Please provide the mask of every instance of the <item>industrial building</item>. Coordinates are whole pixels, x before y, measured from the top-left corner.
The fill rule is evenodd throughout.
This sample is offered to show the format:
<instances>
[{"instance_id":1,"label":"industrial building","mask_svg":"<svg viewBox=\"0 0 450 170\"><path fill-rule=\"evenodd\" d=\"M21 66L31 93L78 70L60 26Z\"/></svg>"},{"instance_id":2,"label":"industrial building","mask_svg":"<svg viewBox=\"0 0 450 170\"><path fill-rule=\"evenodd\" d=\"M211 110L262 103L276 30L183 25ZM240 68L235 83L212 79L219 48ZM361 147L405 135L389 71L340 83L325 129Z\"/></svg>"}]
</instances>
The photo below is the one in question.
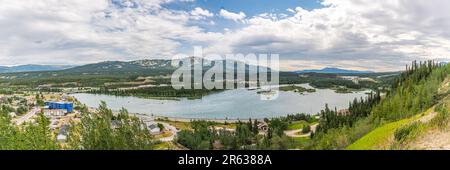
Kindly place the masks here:
<instances>
[{"instance_id":1,"label":"industrial building","mask_svg":"<svg viewBox=\"0 0 450 170\"><path fill-rule=\"evenodd\" d=\"M71 102L46 102L44 103L47 110L48 109L61 109L65 110L69 113L73 112L73 103Z\"/></svg>"},{"instance_id":2,"label":"industrial building","mask_svg":"<svg viewBox=\"0 0 450 170\"><path fill-rule=\"evenodd\" d=\"M68 113L74 112L73 111L73 103L69 102L45 102L44 105L44 115L48 117L57 116L64 116Z\"/></svg>"}]
</instances>

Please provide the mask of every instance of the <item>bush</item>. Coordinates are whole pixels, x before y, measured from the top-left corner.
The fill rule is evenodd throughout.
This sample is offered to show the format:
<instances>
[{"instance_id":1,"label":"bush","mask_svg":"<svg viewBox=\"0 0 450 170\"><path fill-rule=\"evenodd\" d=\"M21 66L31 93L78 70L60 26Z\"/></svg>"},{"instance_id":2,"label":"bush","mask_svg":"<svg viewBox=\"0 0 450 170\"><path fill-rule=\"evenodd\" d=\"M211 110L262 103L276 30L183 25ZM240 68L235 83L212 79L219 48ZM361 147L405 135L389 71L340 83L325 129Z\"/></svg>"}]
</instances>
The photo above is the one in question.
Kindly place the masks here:
<instances>
[{"instance_id":1,"label":"bush","mask_svg":"<svg viewBox=\"0 0 450 170\"><path fill-rule=\"evenodd\" d=\"M417 131L419 128L419 123L415 122L416 123L409 124L399 128L395 131L394 136L396 141L400 142L404 142L406 139L414 137L417 132Z\"/></svg>"},{"instance_id":2,"label":"bush","mask_svg":"<svg viewBox=\"0 0 450 170\"><path fill-rule=\"evenodd\" d=\"M302 129L302 133L305 134L310 132L311 131L311 127L309 125L305 125Z\"/></svg>"},{"instance_id":3,"label":"bush","mask_svg":"<svg viewBox=\"0 0 450 170\"><path fill-rule=\"evenodd\" d=\"M432 124L440 128L446 128L448 125L448 121L450 117L450 115L447 109L442 103L441 105L437 106L435 110L439 113L431 120L431 122Z\"/></svg>"}]
</instances>

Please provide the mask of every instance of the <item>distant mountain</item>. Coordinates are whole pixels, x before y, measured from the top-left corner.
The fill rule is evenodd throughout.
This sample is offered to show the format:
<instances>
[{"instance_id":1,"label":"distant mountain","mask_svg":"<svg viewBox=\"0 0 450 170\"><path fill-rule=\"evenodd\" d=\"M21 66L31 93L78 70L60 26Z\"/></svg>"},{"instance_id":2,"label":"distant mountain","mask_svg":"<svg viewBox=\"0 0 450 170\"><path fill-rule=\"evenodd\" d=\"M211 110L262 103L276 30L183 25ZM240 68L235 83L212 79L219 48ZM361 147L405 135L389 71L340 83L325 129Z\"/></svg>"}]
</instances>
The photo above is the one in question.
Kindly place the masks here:
<instances>
[{"instance_id":1,"label":"distant mountain","mask_svg":"<svg viewBox=\"0 0 450 170\"><path fill-rule=\"evenodd\" d=\"M358 74L375 73L371 71L364 71L352 70L348 70L337 68L336 68L327 67L322 69L316 70L311 70L295 71L297 73L324 73L341 74Z\"/></svg>"},{"instance_id":2,"label":"distant mountain","mask_svg":"<svg viewBox=\"0 0 450 170\"><path fill-rule=\"evenodd\" d=\"M163 71L163 72L176 69L175 67L172 67L170 60L138 60L136 61L132 61L128 62L124 61L108 61L90 64L80 66L71 68L63 71L66 72L76 73L89 74L104 74L125 73L131 73L129 74L138 73L143 73L151 71L156 71L158 72Z\"/></svg>"},{"instance_id":3,"label":"distant mountain","mask_svg":"<svg viewBox=\"0 0 450 170\"><path fill-rule=\"evenodd\" d=\"M124 61L108 61L80 66L64 70L64 72L79 73L86 75L87 74L92 74L101 75L105 74L107 75L116 73L119 74L132 74L153 75L157 75L170 74L178 68L178 66L172 66L172 60L154 59L152 60L148 60ZM192 58L194 65L201 64L201 58ZM212 66L207 64L207 63L205 58L203 69L205 71L207 70ZM255 69L256 66L252 66L246 65L246 71L250 68Z\"/></svg>"},{"instance_id":4,"label":"distant mountain","mask_svg":"<svg viewBox=\"0 0 450 170\"><path fill-rule=\"evenodd\" d=\"M102 75L107 76L132 76L136 75L149 76L153 76L168 75L173 73L179 66L172 66L171 61L172 60L155 59L151 60L122 61L107 61L79 66L69 68L65 69L53 70L31 70L25 74L21 72L23 74L16 74L11 71L5 72L1 72L3 77L26 78L40 78L60 76L72 76L87 75L98 76ZM200 58L193 58L195 64L199 64L201 60ZM251 68L253 69L257 66L246 65L246 70ZM208 70L211 66L206 65L203 67L204 71ZM0 66L0 70L2 69Z\"/></svg>"},{"instance_id":5,"label":"distant mountain","mask_svg":"<svg viewBox=\"0 0 450 170\"><path fill-rule=\"evenodd\" d=\"M2 66L0 66L0 73L6 72L8 69L8 67Z\"/></svg>"},{"instance_id":6,"label":"distant mountain","mask_svg":"<svg viewBox=\"0 0 450 170\"><path fill-rule=\"evenodd\" d=\"M4 66L0 66L0 73L8 73L21 72L25 72L42 71L51 71L62 70L74 67L75 66L65 65L20 65L18 66L9 66L11 67Z\"/></svg>"}]
</instances>

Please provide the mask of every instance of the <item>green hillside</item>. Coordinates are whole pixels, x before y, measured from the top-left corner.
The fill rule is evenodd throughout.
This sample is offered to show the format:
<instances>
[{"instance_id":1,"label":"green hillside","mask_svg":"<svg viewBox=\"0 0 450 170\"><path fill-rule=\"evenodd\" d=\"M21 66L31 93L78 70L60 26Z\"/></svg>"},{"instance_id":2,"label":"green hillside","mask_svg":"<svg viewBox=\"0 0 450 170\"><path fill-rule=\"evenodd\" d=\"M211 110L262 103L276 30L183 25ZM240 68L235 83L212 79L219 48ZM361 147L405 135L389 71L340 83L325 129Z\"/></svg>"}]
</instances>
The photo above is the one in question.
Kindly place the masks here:
<instances>
[{"instance_id":1,"label":"green hillside","mask_svg":"<svg viewBox=\"0 0 450 170\"><path fill-rule=\"evenodd\" d=\"M408 142L412 141L417 137L424 134L439 122L444 122L448 121L446 115L440 116L449 110L450 103L450 74L449 65L432 69L428 76L420 78L419 73L413 73L404 79L393 93L385 99L377 106L373 108L373 117L386 121L387 123L381 125L346 148L351 150L394 149L404 149Z\"/></svg>"},{"instance_id":2,"label":"green hillside","mask_svg":"<svg viewBox=\"0 0 450 170\"><path fill-rule=\"evenodd\" d=\"M415 122L425 120L433 119L436 113L445 112L434 108L441 105L447 100L450 93L449 87L450 71L450 65L438 64L430 61L428 62L413 62L392 85L390 89L383 95L381 100L378 100L376 96L368 99L354 102L350 105L350 115L337 115L337 111L327 109L322 112L322 118L316 134L314 134L313 143L310 149L354 149L358 150L371 149L395 149L402 145L394 141L398 139L403 141L403 136L410 136L407 134L418 126ZM420 123L420 127L425 126Z\"/></svg>"}]
</instances>

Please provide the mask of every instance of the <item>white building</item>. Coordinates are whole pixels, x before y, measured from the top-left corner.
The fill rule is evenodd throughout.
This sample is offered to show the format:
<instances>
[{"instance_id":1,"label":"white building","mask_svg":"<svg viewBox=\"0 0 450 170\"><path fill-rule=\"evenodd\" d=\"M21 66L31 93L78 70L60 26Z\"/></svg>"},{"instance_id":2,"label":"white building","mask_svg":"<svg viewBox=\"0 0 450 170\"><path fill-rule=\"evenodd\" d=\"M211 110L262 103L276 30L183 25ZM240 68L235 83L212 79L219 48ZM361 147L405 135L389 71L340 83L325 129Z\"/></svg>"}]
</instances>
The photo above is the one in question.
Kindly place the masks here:
<instances>
[{"instance_id":1,"label":"white building","mask_svg":"<svg viewBox=\"0 0 450 170\"><path fill-rule=\"evenodd\" d=\"M12 118L16 117L18 115L14 112L10 112L8 115Z\"/></svg>"},{"instance_id":2,"label":"white building","mask_svg":"<svg viewBox=\"0 0 450 170\"><path fill-rule=\"evenodd\" d=\"M161 129L159 128L157 124L153 123L153 124L148 125L148 130L149 128L150 133L154 135L159 134L161 133Z\"/></svg>"},{"instance_id":3,"label":"white building","mask_svg":"<svg viewBox=\"0 0 450 170\"><path fill-rule=\"evenodd\" d=\"M52 109L44 108L44 116L48 117L61 116L65 116L67 114L67 110L65 109Z\"/></svg>"}]
</instances>

